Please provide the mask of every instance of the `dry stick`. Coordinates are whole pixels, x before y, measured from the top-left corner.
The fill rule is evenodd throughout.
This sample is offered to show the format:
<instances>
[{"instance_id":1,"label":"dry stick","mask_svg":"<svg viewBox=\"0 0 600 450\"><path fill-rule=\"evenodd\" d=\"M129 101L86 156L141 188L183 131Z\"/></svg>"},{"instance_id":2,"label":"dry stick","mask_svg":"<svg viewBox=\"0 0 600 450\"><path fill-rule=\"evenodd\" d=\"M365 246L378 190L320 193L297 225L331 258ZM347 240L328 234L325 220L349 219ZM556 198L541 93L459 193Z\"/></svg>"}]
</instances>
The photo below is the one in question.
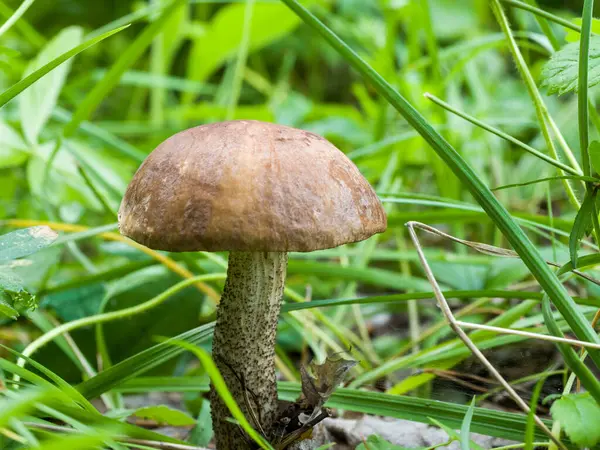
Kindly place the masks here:
<instances>
[{"instance_id":1,"label":"dry stick","mask_svg":"<svg viewBox=\"0 0 600 450\"><path fill-rule=\"evenodd\" d=\"M513 329L504 328L455 320L456 324L465 328L476 329L495 332L505 334L509 334L556 342L564 343L575 346L594 348L600 349L600 344L597 344L573 339L557 337L553 336ZM467 246L479 252L493 256L508 257L513 257L518 258L517 254L511 250L493 246L486 244L460 239L436 229L428 225L418 222L410 222L411 226L422 230L451 240ZM598 280L574 269L573 273L598 285ZM545 261L550 265L560 267L560 265L550 261ZM595 318L591 325L593 326L599 320ZM600 309L596 316L600 318Z\"/></svg>"},{"instance_id":2,"label":"dry stick","mask_svg":"<svg viewBox=\"0 0 600 450\"><path fill-rule=\"evenodd\" d=\"M530 338L556 342L564 343L575 346L594 348L600 349L600 344L596 344L584 341L566 338L562 338L553 336L513 329L497 327L454 320L456 324L465 328L476 329L495 332L505 334L509 334L527 337L532 337Z\"/></svg>"},{"instance_id":3,"label":"dry stick","mask_svg":"<svg viewBox=\"0 0 600 450\"><path fill-rule=\"evenodd\" d=\"M123 437L114 437L113 439L121 443L145 446L160 450L209 450L207 448L158 441L154 441ZM58 432L70 434L80 434L80 431L65 427L40 423L24 422L27 427L48 431Z\"/></svg>"},{"instance_id":4,"label":"dry stick","mask_svg":"<svg viewBox=\"0 0 600 450\"><path fill-rule=\"evenodd\" d=\"M429 233L440 236L469 247L483 254L493 256L515 258L519 258L518 254L512 250L472 241L464 240L448 234L428 225L419 222L413 221L411 226L413 226ZM578 270L573 269L571 272L597 285L600 285L600 281ZM551 261L545 260L546 263L551 266L560 268L561 265Z\"/></svg>"},{"instance_id":5,"label":"dry stick","mask_svg":"<svg viewBox=\"0 0 600 450\"><path fill-rule=\"evenodd\" d=\"M407 222L406 225L417 252L421 264L431 285L439 306L448 322L450 326L469 349L482 363L504 388L521 409L527 414L531 413L529 406L517 393L470 339L468 335L459 326L429 266L426 258L423 252L414 228L423 225L416 222ZM532 413L535 422L546 435L561 449L566 450L567 448L564 444L557 439L537 415Z\"/></svg>"}]
</instances>

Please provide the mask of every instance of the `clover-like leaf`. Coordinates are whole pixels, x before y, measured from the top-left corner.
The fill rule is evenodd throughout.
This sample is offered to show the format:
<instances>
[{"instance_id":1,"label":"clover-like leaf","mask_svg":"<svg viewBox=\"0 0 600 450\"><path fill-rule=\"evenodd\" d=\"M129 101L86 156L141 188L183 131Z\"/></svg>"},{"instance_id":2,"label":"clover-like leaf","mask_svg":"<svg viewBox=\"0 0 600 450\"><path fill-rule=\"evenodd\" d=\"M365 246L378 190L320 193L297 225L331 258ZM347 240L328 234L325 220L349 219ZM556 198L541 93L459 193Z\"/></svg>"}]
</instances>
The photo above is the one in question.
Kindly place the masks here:
<instances>
[{"instance_id":1,"label":"clover-like leaf","mask_svg":"<svg viewBox=\"0 0 600 450\"><path fill-rule=\"evenodd\" d=\"M575 444L581 447L592 447L600 442L600 427L597 426L600 422L600 405L593 399L589 393L583 393L579 394L571 394L563 396L552 405L551 410L552 417L559 422L568 436Z\"/></svg>"}]
</instances>

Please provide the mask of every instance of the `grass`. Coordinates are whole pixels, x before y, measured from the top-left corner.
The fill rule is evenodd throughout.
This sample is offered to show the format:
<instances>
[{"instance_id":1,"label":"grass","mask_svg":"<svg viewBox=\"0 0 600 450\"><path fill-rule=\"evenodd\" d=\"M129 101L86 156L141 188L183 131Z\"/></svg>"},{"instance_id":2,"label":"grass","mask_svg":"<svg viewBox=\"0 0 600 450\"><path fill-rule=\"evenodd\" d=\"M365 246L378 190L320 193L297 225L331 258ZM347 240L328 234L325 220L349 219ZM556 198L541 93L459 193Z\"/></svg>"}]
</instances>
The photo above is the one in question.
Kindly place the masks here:
<instances>
[{"instance_id":1,"label":"grass","mask_svg":"<svg viewBox=\"0 0 600 450\"><path fill-rule=\"evenodd\" d=\"M155 449L166 443L198 449L189 438L176 439L115 419L132 413L124 410L131 393L182 391L185 411L199 418L209 379L220 381L207 353L227 255L202 253L171 254L153 251L120 236L114 222L124 188L147 153L173 132L210 121L239 118L268 120L314 131L327 137L349 156L376 189L388 212L388 231L357 245L307 254L291 254L277 348L280 398L293 401L300 391L298 366L343 350L360 362L327 405L338 410L406 419L462 431L450 437L468 446L469 431L551 447L555 445L515 403L494 405L495 381L488 379L464 341L458 339L435 304L435 295L403 223L422 221L460 239L420 235L429 266L459 321L537 333L538 339L480 330L468 331L468 337L490 360L564 445L578 447L578 430L562 429L547 410L550 389L574 394L576 377L596 401L600 401L600 384L593 370L600 368L600 351L589 346L586 358L566 343L543 344L544 336L571 336L580 341L600 344L594 324L600 301L596 270L600 231L596 201L599 180L594 170L589 143L600 138L596 110L598 90L587 86L596 82L594 1L585 0L579 9L554 9L540 1L470 0L467 8L445 0L399 2L326 0L239 1L157 0L138 8L128 0L113 11L89 5L72 12L60 4L51 10L37 2L0 2L0 111L0 224L5 232L45 224L61 235L35 253L0 262L0 311L16 310L21 318L0 317L0 402L0 448L132 448L133 444ZM571 63L578 93L547 96L542 68L565 49L567 32L578 33L577 59ZM480 244L513 249L518 258L499 258ZM79 44L55 37L69 26L84 38ZM534 365L521 349L553 355ZM18 305L33 293L39 306L34 312ZM250 426L232 403L230 409L244 429ZM546 377L537 387L519 381ZM252 437L265 449L269 446L258 433ZM101 412L88 401L99 397ZM157 335L175 339L157 344ZM459 239L480 243L465 247ZM190 351L202 361L194 364Z\"/></svg>"}]
</instances>

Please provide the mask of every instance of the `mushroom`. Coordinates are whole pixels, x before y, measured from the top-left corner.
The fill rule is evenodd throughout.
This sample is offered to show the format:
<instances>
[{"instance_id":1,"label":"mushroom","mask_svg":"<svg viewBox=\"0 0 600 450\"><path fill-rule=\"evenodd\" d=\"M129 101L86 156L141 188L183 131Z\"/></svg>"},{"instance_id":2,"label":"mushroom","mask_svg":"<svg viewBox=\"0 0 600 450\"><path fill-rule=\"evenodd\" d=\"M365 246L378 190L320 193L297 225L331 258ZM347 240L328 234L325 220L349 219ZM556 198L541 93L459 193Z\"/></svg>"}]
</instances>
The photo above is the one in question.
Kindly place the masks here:
<instances>
[{"instance_id":1,"label":"mushroom","mask_svg":"<svg viewBox=\"0 0 600 450\"><path fill-rule=\"evenodd\" d=\"M232 395L246 416L258 421L257 427L268 436L278 411L275 365L275 338L287 267L287 251L308 252L363 240L386 229L386 215L376 194L352 162L338 149L322 137L299 129L251 120L218 122L195 127L176 134L159 145L140 166L128 187L119 209L119 228L121 233L150 248L175 252L206 251L229 251L227 277L218 309L213 341L213 357ZM213 423L218 449L241 449L249 447L239 428L225 419L231 415L213 388L211 398Z\"/></svg>"}]
</instances>

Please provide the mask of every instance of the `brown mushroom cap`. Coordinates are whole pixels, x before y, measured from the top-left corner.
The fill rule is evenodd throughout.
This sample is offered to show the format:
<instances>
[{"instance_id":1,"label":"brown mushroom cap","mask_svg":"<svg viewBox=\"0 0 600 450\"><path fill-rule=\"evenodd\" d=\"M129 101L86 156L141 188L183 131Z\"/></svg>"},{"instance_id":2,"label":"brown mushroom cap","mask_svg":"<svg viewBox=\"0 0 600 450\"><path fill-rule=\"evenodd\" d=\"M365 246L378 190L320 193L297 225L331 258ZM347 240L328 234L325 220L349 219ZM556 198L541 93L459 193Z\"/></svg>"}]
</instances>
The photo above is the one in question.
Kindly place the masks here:
<instances>
[{"instance_id":1,"label":"brown mushroom cap","mask_svg":"<svg viewBox=\"0 0 600 450\"><path fill-rule=\"evenodd\" d=\"M386 229L386 215L376 194L357 168L343 153L322 137L302 130L256 121L245 120L214 123L185 130L167 139L152 152L138 169L127 189L119 209L119 226L121 233L150 248L171 251L311 251L363 240Z\"/></svg>"}]
</instances>

